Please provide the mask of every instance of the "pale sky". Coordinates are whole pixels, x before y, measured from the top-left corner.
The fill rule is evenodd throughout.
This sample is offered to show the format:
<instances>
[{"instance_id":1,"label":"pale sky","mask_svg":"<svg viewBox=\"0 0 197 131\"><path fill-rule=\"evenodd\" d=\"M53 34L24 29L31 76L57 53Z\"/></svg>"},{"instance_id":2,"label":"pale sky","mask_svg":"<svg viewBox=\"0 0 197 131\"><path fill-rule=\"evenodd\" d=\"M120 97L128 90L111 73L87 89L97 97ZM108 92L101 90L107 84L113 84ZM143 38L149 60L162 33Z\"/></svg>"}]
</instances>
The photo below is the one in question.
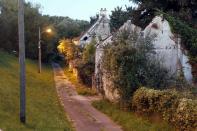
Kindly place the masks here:
<instances>
[{"instance_id":1,"label":"pale sky","mask_svg":"<svg viewBox=\"0 0 197 131\"><path fill-rule=\"evenodd\" d=\"M62 16L67 16L74 19L87 20L89 20L89 17L94 15L99 12L101 8L107 8L108 12L109 15L113 9L118 6L122 6L124 9L126 4L128 6L134 5L128 0L27 0L25 1L29 1L35 4L36 3L41 5L41 12L44 14Z\"/></svg>"}]
</instances>

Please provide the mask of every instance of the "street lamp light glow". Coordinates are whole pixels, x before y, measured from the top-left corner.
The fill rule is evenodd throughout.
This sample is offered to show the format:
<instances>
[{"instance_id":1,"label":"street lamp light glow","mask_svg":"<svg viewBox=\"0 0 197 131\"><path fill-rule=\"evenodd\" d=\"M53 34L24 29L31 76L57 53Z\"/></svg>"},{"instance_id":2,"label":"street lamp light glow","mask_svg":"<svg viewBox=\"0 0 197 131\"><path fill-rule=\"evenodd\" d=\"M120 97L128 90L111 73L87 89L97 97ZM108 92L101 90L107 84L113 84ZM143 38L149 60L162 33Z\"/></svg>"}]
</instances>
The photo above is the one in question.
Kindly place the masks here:
<instances>
[{"instance_id":1,"label":"street lamp light glow","mask_svg":"<svg viewBox=\"0 0 197 131\"><path fill-rule=\"evenodd\" d=\"M47 33L51 33L52 32L52 28L51 30L50 28L46 30Z\"/></svg>"}]
</instances>

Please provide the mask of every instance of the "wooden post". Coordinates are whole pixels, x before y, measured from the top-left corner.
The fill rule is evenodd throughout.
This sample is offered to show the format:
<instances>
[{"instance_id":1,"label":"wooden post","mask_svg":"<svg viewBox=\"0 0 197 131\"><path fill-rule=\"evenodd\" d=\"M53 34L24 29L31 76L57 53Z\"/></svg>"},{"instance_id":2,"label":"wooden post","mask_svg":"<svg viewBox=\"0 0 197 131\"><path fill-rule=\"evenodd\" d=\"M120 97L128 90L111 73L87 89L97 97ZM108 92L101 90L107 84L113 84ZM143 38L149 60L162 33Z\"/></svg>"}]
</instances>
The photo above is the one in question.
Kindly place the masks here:
<instances>
[{"instance_id":1,"label":"wooden post","mask_svg":"<svg viewBox=\"0 0 197 131\"><path fill-rule=\"evenodd\" d=\"M25 65L25 46L24 29L24 0L19 0L18 3L18 27L19 43L19 56L20 72L20 121L23 123L27 122L26 121L26 108L25 110L26 102L26 86Z\"/></svg>"}]
</instances>

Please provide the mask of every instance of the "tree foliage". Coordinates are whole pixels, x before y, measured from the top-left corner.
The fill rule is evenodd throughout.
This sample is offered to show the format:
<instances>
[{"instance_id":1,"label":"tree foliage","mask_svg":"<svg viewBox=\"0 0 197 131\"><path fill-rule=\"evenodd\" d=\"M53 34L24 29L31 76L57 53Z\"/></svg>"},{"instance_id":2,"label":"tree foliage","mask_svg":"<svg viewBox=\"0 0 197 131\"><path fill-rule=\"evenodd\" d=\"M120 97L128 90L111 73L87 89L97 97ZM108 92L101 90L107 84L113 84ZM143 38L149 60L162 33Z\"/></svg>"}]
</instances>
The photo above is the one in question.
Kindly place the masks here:
<instances>
[{"instance_id":1,"label":"tree foliage","mask_svg":"<svg viewBox=\"0 0 197 131\"><path fill-rule=\"evenodd\" d=\"M55 26L58 30L59 37L62 37L60 38L64 37L70 39L75 38L73 37L78 37L81 33L87 29L89 25L89 22L81 20L74 20L68 17L67 17L65 18L64 18L55 25L57 26ZM57 19L57 17L53 17L53 19Z\"/></svg>"},{"instance_id":2,"label":"tree foliage","mask_svg":"<svg viewBox=\"0 0 197 131\"><path fill-rule=\"evenodd\" d=\"M90 43L86 45L82 53L82 61L78 67L79 72L79 76L81 81L82 82L87 85L91 87L92 85L92 76L94 75L95 67L95 61L96 45L96 41L93 39Z\"/></svg>"},{"instance_id":3,"label":"tree foliage","mask_svg":"<svg viewBox=\"0 0 197 131\"><path fill-rule=\"evenodd\" d=\"M187 24L178 19L176 19L170 15L166 13L159 11L157 12L160 14L162 14L165 19L167 19L171 26L171 29L176 33L181 35L182 43L186 49L188 49L191 56L196 57L197 55L197 29L191 27Z\"/></svg>"},{"instance_id":4,"label":"tree foliage","mask_svg":"<svg viewBox=\"0 0 197 131\"><path fill-rule=\"evenodd\" d=\"M95 16L91 16L90 19L90 25L92 25L99 19L99 15L97 13Z\"/></svg>"},{"instance_id":5,"label":"tree foliage","mask_svg":"<svg viewBox=\"0 0 197 131\"><path fill-rule=\"evenodd\" d=\"M96 46L96 42L97 41L93 40L88 44L86 45L83 51L83 62L86 63L95 63L95 58Z\"/></svg>"},{"instance_id":6,"label":"tree foliage","mask_svg":"<svg viewBox=\"0 0 197 131\"><path fill-rule=\"evenodd\" d=\"M124 11L122 8L123 7L116 7L112 12L112 14L110 16L110 27L112 31L116 31L130 18L132 10L133 10L132 7L126 8L128 9Z\"/></svg>"},{"instance_id":7,"label":"tree foliage","mask_svg":"<svg viewBox=\"0 0 197 131\"><path fill-rule=\"evenodd\" d=\"M68 62L77 58L78 56L79 49L78 48L72 41L71 39L63 39L59 41L59 45L58 48L59 53L63 54L65 57L66 61L68 61Z\"/></svg>"},{"instance_id":8,"label":"tree foliage","mask_svg":"<svg viewBox=\"0 0 197 131\"><path fill-rule=\"evenodd\" d=\"M48 60L48 56L56 49L59 39L64 38L62 37L71 38L76 37L80 35L82 31L83 31L89 26L89 22L85 21L77 20L73 20L67 17L60 17L54 16L42 15L39 10L40 9L40 5L34 5L29 2L25 2L25 38L26 52L26 56L33 59L37 59L38 57L38 30L40 26L42 31L43 31L48 27L52 28L54 33L50 34L44 33L42 35L42 59L46 61ZM0 7L1 11L0 16L0 47L9 52L16 51L18 51L18 20L17 16L18 16L17 0L0 0Z\"/></svg>"},{"instance_id":9,"label":"tree foliage","mask_svg":"<svg viewBox=\"0 0 197 131\"><path fill-rule=\"evenodd\" d=\"M195 0L129 0L139 5L135 13L139 16L137 20L141 22L137 24L139 25L143 25L149 23L151 19L154 15L155 9L159 9L175 17L177 17L186 22L194 27L197 27L196 20L197 22L197 1Z\"/></svg>"}]
</instances>

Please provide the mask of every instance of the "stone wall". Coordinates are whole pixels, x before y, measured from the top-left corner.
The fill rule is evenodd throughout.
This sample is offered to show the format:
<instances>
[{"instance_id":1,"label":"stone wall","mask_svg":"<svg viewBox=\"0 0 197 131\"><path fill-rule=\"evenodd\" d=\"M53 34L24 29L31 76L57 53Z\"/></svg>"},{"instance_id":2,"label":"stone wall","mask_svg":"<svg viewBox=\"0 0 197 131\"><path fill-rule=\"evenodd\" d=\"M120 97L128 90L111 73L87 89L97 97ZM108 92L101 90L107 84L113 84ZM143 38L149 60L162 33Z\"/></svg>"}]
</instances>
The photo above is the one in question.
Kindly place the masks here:
<instances>
[{"instance_id":1,"label":"stone wall","mask_svg":"<svg viewBox=\"0 0 197 131\"><path fill-rule=\"evenodd\" d=\"M111 101L113 102L117 102L119 100L120 96L118 93L118 90L114 88L113 82L111 81L110 76L111 75L109 75L105 73L104 73L102 77L103 83L103 89L105 98L106 98Z\"/></svg>"}]
</instances>

